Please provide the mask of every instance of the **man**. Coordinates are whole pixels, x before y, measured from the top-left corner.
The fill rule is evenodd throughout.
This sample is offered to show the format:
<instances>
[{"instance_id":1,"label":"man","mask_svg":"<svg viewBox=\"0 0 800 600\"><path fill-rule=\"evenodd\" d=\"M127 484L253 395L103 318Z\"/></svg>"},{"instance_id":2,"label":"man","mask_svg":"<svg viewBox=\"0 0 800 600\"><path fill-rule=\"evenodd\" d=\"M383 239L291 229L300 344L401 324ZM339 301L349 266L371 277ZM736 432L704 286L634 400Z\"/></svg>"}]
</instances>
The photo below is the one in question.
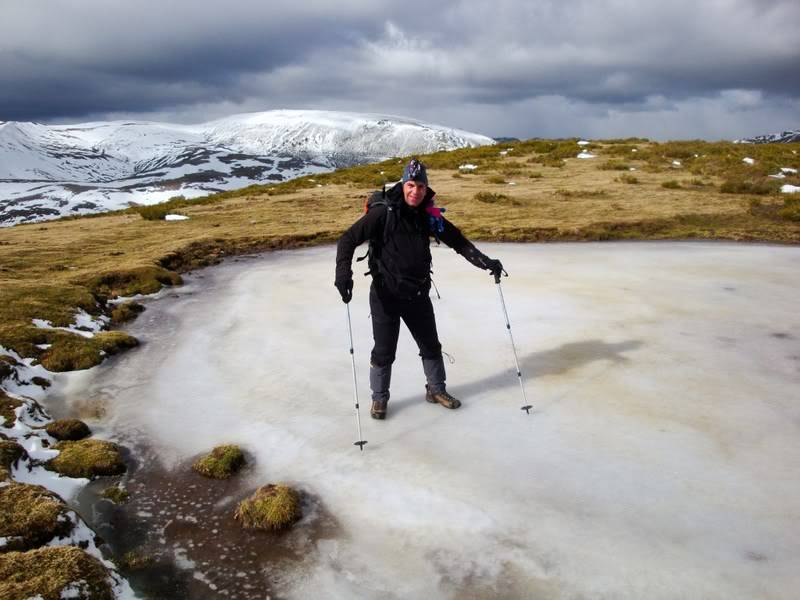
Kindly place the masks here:
<instances>
[{"instance_id":1,"label":"man","mask_svg":"<svg viewBox=\"0 0 800 600\"><path fill-rule=\"evenodd\" d=\"M491 271L498 282L503 269L499 260L489 259L470 243L457 228L442 216L442 210L434 206L435 192L429 187L425 165L413 158L404 169L402 180L387 191L373 193L367 205L367 212L342 235L337 246L335 285L345 303L349 303L352 297L353 283L351 265L355 248L365 241L370 240L369 268L372 279L369 299L372 319L374 343L370 365L370 385L372 392L371 417L383 420L386 415L392 367L398 342L400 319L404 321L419 348L426 380L426 400L455 410L462 403L446 391L446 374L432 306L429 296L431 267L430 236L442 241L477 267Z\"/></svg>"}]
</instances>

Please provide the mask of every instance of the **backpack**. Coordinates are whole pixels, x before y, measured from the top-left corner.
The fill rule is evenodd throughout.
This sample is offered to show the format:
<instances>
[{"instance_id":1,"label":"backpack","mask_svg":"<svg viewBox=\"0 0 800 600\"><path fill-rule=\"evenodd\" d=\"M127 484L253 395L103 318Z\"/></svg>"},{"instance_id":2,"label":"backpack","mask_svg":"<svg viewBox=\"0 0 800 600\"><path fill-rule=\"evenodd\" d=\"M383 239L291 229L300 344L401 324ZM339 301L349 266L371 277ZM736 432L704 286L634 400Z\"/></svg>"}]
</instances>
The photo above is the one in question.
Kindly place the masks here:
<instances>
[{"instance_id":1,"label":"backpack","mask_svg":"<svg viewBox=\"0 0 800 600\"><path fill-rule=\"evenodd\" d=\"M384 184L383 190L375 192L371 194L365 203L364 208L365 214L374 207L379 206L387 206L387 211L384 226L383 234L380 240L373 239L369 240L367 252L362 256L356 259L357 262L367 259L369 268L370 269L363 274L375 276L378 272L378 260L380 259L382 246L389 238L396 226L395 215L396 208L387 197L386 188Z\"/></svg>"}]
</instances>

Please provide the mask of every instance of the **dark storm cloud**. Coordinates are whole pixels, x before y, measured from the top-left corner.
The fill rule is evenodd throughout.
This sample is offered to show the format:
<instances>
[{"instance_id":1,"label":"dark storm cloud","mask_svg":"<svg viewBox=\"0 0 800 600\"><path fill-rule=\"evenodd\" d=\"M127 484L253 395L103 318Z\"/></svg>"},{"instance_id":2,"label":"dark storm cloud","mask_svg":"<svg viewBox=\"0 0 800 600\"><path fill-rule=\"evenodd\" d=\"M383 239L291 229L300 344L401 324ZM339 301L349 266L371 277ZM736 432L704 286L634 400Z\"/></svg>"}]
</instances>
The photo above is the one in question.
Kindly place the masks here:
<instances>
[{"instance_id":1,"label":"dark storm cloud","mask_svg":"<svg viewBox=\"0 0 800 600\"><path fill-rule=\"evenodd\" d=\"M603 129L594 118L610 123L621 113L655 112L701 123L717 123L696 135L713 135L735 121L733 113L747 112L754 127L791 118L797 121L800 73L800 4L795 0L628 1L612 0L457 2L265 2L230 0L224 4L181 1L124 3L90 2L14 2L4 13L0 31L0 119L74 120L87 115L155 115L176 120L215 118L233 112L283 107L322 108L406 114L473 130L473 123L485 124L487 133L533 134L540 130L500 131L513 123L508 115L527 121L574 110L570 123Z\"/></svg>"}]
</instances>

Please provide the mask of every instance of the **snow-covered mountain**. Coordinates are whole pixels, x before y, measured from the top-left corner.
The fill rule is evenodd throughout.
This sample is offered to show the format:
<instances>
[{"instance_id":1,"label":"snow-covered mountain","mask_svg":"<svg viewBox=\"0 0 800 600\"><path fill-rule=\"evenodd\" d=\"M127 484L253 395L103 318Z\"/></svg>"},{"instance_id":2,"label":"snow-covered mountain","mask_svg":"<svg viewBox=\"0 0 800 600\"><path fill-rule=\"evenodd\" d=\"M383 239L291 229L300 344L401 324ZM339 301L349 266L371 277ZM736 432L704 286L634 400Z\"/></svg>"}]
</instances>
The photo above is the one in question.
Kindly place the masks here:
<instances>
[{"instance_id":1,"label":"snow-covered mountain","mask_svg":"<svg viewBox=\"0 0 800 600\"><path fill-rule=\"evenodd\" d=\"M735 143L795 143L800 142L800 130L792 130L779 133L768 134L745 139L735 140Z\"/></svg>"},{"instance_id":2,"label":"snow-covered mountain","mask_svg":"<svg viewBox=\"0 0 800 600\"><path fill-rule=\"evenodd\" d=\"M102 122L51 126L36 123L0 121L0 226L123 208L133 203L154 204L180 194L190 198L258 183L279 182L299 176L399 156L495 143L489 137L394 116L321 111L278 110L233 116L198 125L127 121Z\"/></svg>"}]
</instances>

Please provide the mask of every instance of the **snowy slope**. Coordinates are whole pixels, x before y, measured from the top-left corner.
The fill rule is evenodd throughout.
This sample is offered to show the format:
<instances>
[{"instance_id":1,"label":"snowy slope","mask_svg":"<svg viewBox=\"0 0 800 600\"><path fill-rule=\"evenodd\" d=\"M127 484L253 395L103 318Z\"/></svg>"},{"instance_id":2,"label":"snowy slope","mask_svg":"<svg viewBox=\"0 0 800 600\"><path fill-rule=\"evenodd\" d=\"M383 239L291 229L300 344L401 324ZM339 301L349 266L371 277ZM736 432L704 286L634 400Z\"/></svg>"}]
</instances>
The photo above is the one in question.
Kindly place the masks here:
<instances>
[{"instance_id":1,"label":"snowy slope","mask_svg":"<svg viewBox=\"0 0 800 600\"><path fill-rule=\"evenodd\" d=\"M233 116L199 125L122 121L50 126L34 123L0 122L0 226L127 207L131 203L154 204L179 194L196 197L258 183L277 182L312 173L399 156L494 143L486 136L392 116L322 111L279 110Z\"/></svg>"},{"instance_id":2,"label":"snowy slope","mask_svg":"<svg viewBox=\"0 0 800 600\"><path fill-rule=\"evenodd\" d=\"M778 133L768 134L740 140L735 140L734 143L795 143L800 142L800 130L791 130Z\"/></svg>"}]
</instances>

